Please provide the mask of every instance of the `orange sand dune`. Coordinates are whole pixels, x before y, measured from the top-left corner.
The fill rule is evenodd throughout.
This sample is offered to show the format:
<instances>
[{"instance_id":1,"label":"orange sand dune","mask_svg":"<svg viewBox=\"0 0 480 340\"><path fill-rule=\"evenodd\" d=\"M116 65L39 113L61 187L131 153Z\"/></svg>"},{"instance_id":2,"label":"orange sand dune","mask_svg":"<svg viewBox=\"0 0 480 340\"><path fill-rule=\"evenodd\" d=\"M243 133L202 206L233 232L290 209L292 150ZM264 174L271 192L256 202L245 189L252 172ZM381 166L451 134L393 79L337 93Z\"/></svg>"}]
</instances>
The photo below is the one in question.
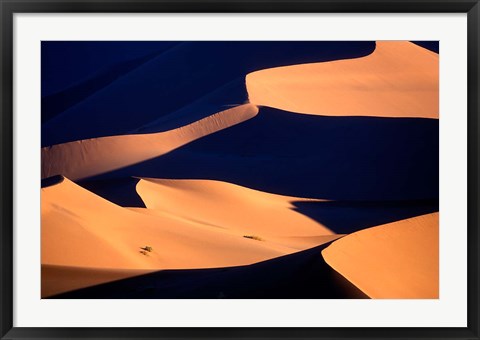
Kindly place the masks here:
<instances>
[{"instance_id":1,"label":"orange sand dune","mask_svg":"<svg viewBox=\"0 0 480 340\"><path fill-rule=\"evenodd\" d=\"M439 217L438 213L433 213L355 232L336 241L321 252L327 263L372 298L439 298Z\"/></svg>"},{"instance_id":2,"label":"orange sand dune","mask_svg":"<svg viewBox=\"0 0 480 340\"><path fill-rule=\"evenodd\" d=\"M42 189L42 264L77 266L82 267L142 269L159 268L198 268L250 263L288 253L290 248L268 242L262 242L245 239L242 233L234 234L216 226L182 220L169 216L142 214L116 205L82 188L66 178L62 183ZM146 245L153 247L154 251L147 256L140 254L141 248Z\"/></svg>"},{"instance_id":3,"label":"orange sand dune","mask_svg":"<svg viewBox=\"0 0 480 340\"><path fill-rule=\"evenodd\" d=\"M117 169L159 156L204 136L237 124L254 117L258 112L258 108L251 104L246 104L220 112L188 125L164 132L149 134L141 134L114 136L89 139L66 143L42 148L42 179L56 175L63 175L73 180L78 180Z\"/></svg>"},{"instance_id":4,"label":"orange sand dune","mask_svg":"<svg viewBox=\"0 0 480 340\"><path fill-rule=\"evenodd\" d=\"M137 192L148 208L189 220L209 224L247 235L256 235L262 238L273 239L285 237L297 237L296 244L303 241L312 246L319 243L312 243L308 236L333 235L332 231L306 216L293 210L292 202L302 200L297 197L282 196L263 192L224 182L211 180L173 180L146 178L140 180L137 185Z\"/></svg>"},{"instance_id":5,"label":"orange sand dune","mask_svg":"<svg viewBox=\"0 0 480 340\"><path fill-rule=\"evenodd\" d=\"M61 183L41 189L42 213L41 239L42 243L42 266L72 267L68 270L78 273L86 268L105 269L109 272L91 272L91 282L99 283L128 274L116 272L112 274L111 270L138 269L147 270L225 267L249 264L291 253L330 241L339 236L329 233L323 238L314 237L301 240L293 239L298 235L322 236L326 230L298 213L288 211L288 206L283 206L279 197L271 202L277 208L269 208L267 200L261 201L260 196L252 195L252 205L235 206L229 205L237 199L229 196L236 191L226 191L222 199L218 201L216 206L204 205L202 214L195 220L188 216L176 216L174 211L168 214L148 209L129 209L118 206L84 189L65 178ZM246 216L262 215L257 211L247 211L259 203L266 213L271 213L269 221L253 219L251 224L244 218L245 228L240 225L219 224L228 221L228 213L235 215L236 209L242 208L241 213ZM65 270L51 270L45 282L46 285L53 280L60 280L56 286L63 291L78 288L78 283L71 282ZM160 187L152 182L142 181L143 195L151 195L156 191L143 184ZM181 189L194 193L200 187L181 181ZM279 242L273 235L275 223L280 225L278 234L284 237ZM289 227L281 220L290 214L297 214L299 218L289 217L292 223ZM193 194L192 200L182 204L184 211L191 208L188 204L194 202L197 196ZM242 237L249 234L260 236L264 239L260 241ZM141 253L141 247L149 246L153 248L152 252ZM223 219L217 219L217 214L221 210ZM51 292L53 288L45 287L45 291ZM210 212L212 217L208 217L209 209L214 209ZM212 191L213 196L221 193ZM290 247L290 238L285 236L293 236ZM191 210L193 217L197 210ZM288 213L281 213L282 208Z\"/></svg>"},{"instance_id":6,"label":"orange sand dune","mask_svg":"<svg viewBox=\"0 0 480 340\"><path fill-rule=\"evenodd\" d=\"M370 116L438 118L439 110L439 73L438 54L408 42L393 41L389 42L377 42L376 49L372 54L361 58L288 66L261 70L246 75L246 84L250 102L259 105L268 106L294 112L335 116Z\"/></svg>"}]
</instances>

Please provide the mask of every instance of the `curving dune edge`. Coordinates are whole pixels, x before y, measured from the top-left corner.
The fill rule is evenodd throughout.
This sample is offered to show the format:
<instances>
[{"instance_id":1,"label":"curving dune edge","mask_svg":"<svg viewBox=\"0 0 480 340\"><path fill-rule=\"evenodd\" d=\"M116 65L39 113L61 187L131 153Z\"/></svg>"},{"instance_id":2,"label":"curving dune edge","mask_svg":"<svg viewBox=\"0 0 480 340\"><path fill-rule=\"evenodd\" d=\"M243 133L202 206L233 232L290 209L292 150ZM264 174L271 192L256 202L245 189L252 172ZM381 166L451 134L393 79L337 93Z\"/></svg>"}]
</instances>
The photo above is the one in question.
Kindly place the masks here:
<instances>
[{"instance_id":1,"label":"curving dune edge","mask_svg":"<svg viewBox=\"0 0 480 340\"><path fill-rule=\"evenodd\" d=\"M362 57L268 68L237 76L231 84L218 83L218 92L207 93L175 111L159 116L139 130L124 130L150 133L117 135L79 140L41 148L41 238L42 298L130 278L149 286L152 276L168 287L171 283L163 275L165 270L196 271L176 273L180 291L184 291L190 277L202 278L203 289L209 290L209 269L225 282L242 292L263 293L241 286L242 273L248 273L248 285L255 286L258 273L273 264L277 276L285 280L301 271L303 275L294 286L311 278L323 288L322 299L342 285L348 286L349 295L383 299L439 299L439 212L400 220L435 210L422 211L407 207L436 200L435 158L423 158L425 154L437 155L434 141L439 115L439 55L406 41L379 41L372 53ZM312 194L295 191L294 195L345 199L325 204L327 200L280 195L279 182L299 187L291 175L324 190ZM400 204L410 214L394 216L389 209L361 209L378 204L377 197L393 205ZM377 186L379 194L367 196L329 196L341 192L340 185L357 192ZM270 282L269 271L262 273L262 286L282 290L282 282ZM283 113L275 109L296 113L274 125L263 112L281 117ZM370 122L366 124L346 124L350 116L398 118L394 119L350 118ZM88 116L109 106L98 95L98 106L91 106ZM378 185L381 170L388 182L401 183L391 190L385 185ZM262 181L271 184L270 193L245 187L261 187ZM428 177L432 182L414 180L413 171ZM187 146L177 154L173 151L206 136L206 141ZM308 117L297 114L340 116L345 118ZM219 112L223 108L244 102L247 94L250 102ZM109 197L96 186L108 185ZM255 170L259 171L258 181L249 181ZM155 108L135 104L156 115ZM162 296L164 287L155 286L157 296ZM287 262L290 272L280 274ZM127 195L130 201L113 200ZM321 174L312 164L323 166ZM250 120L240 128L229 128ZM362 217L371 224L361 225ZM99 194L123 205L116 205ZM189 286L191 295L198 288ZM191 81L187 71L184 82ZM188 179L153 178L157 176ZM388 121L389 130L380 121ZM392 130L401 131L392 138ZM399 136L409 136L405 143ZM346 223L353 229L342 229Z\"/></svg>"},{"instance_id":2,"label":"curving dune edge","mask_svg":"<svg viewBox=\"0 0 480 340\"><path fill-rule=\"evenodd\" d=\"M372 298L395 299L403 298L408 299L420 298L425 299L439 299L439 213L433 213L359 231L337 240L321 252L327 263Z\"/></svg>"},{"instance_id":3,"label":"curving dune edge","mask_svg":"<svg viewBox=\"0 0 480 340\"><path fill-rule=\"evenodd\" d=\"M427 118L438 119L439 111L439 100L438 93L439 85L438 58L437 54L409 42L391 41L379 41L373 54L361 58L287 66L261 70L246 75L246 84L250 102L259 105L267 106L298 113L334 116L362 116Z\"/></svg>"},{"instance_id":4,"label":"curving dune edge","mask_svg":"<svg viewBox=\"0 0 480 340\"><path fill-rule=\"evenodd\" d=\"M78 288L78 283L63 281L67 276L65 270L76 273L91 269L92 278L86 281L99 283L114 276L124 277L129 275L128 270L133 269L146 271L167 269L223 267L250 264L299 251L334 240L340 236L316 224L306 217L284 207L291 198L268 194L226 183L213 183L209 181L140 181L138 192L146 200L148 208L122 208L80 187L66 178L56 184L42 188L42 266L47 266L45 282L50 282L55 278L59 280L58 288L62 290ZM182 209L186 205L204 200L203 213L197 217L196 212ZM237 215L229 208L233 201L242 206L240 213L247 217L234 223ZM208 197L209 192L202 189L218 187L226 190L216 192L220 197ZM176 203L192 194L191 199L176 209L167 202ZM268 213L278 217L273 223L264 224ZM145 246L153 247L153 252L144 251ZM166 202L160 209L154 204ZM49 294L62 292L48 289ZM271 202L265 197L276 197ZM256 206L263 200L262 207Z\"/></svg>"},{"instance_id":5,"label":"curving dune edge","mask_svg":"<svg viewBox=\"0 0 480 340\"><path fill-rule=\"evenodd\" d=\"M240 123L253 117L258 113L258 108L251 104L244 104L215 114L185 126L164 132L145 134L135 134L95 138L60 144L42 148L41 152L42 162L42 179L57 175L62 175L74 180L78 180L97 175L144 161L164 154L195 140L215 132Z\"/></svg>"}]
</instances>

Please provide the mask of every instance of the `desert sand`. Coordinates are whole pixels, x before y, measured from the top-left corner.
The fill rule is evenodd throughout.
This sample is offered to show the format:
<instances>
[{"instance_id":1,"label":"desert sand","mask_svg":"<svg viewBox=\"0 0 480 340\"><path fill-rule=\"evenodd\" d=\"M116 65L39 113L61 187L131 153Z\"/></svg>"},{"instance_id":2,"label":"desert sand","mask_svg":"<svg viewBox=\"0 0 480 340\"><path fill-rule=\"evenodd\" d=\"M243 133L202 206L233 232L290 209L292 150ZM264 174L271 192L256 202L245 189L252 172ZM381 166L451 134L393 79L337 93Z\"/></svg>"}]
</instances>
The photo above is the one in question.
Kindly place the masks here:
<instances>
[{"instance_id":1,"label":"desert sand","mask_svg":"<svg viewBox=\"0 0 480 340\"><path fill-rule=\"evenodd\" d=\"M41 270L42 281L41 288L41 296L43 298L83 288L116 281L127 278L143 275L152 272L152 270L138 270L116 269L80 267L68 266L42 265Z\"/></svg>"},{"instance_id":2,"label":"desert sand","mask_svg":"<svg viewBox=\"0 0 480 340\"><path fill-rule=\"evenodd\" d=\"M141 179L137 185L137 191L149 210L153 210L211 225L248 235L257 235L261 237L292 237L303 238L334 234L331 230L302 214L295 212L292 202L302 201L302 198L277 195L263 192L224 182L207 180L183 180ZM322 201L320 200L303 200L304 201Z\"/></svg>"},{"instance_id":3,"label":"desert sand","mask_svg":"<svg viewBox=\"0 0 480 340\"><path fill-rule=\"evenodd\" d=\"M377 42L375 51L370 55L356 59L338 60L327 62L287 66L262 70L248 74L246 78L246 83L250 101L255 104L273 107L294 112L334 116L362 116L438 118L439 111L438 84L438 55L407 41Z\"/></svg>"},{"instance_id":4,"label":"desert sand","mask_svg":"<svg viewBox=\"0 0 480 340\"><path fill-rule=\"evenodd\" d=\"M136 134L95 138L65 143L42 148L42 179L57 175L63 175L73 180L77 180L114 170L159 156L199 138L244 121L255 116L258 111L257 106L246 104L217 113L193 123L173 130L151 134Z\"/></svg>"},{"instance_id":5,"label":"desert sand","mask_svg":"<svg viewBox=\"0 0 480 340\"><path fill-rule=\"evenodd\" d=\"M96 283L112 278L112 270L136 269L149 270L222 267L249 264L291 253L330 241L339 237L306 217L284 207L291 198L260 193L226 183L210 183L211 181L150 181L142 180L139 184L139 193L147 202L147 209L129 209L118 206L80 187L65 177L61 182L42 189L42 266L52 266L46 273L45 281L53 282L52 274L58 282L58 290L51 287L45 291L58 293L62 290L78 288L78 283L72 282L72 286L65 282L65 270L73 272L88 268L107 269L106 273L96 270L90 272ZM233 202L241 204L243 199L243 207L239 212L248 217L233 224L238 214L231 206ZM199 203L204 200L203 206L196 208L204 211L200 216L196 210L185 209L191 204ZM150 208L159 202L166 202L165 211ZM209 193L205 188L221 188L208 197ZM153 251L142 253L145 246L153 247ZM183 202L177 201L188 197L192 193L191 199ZM178 210L173 208L173 203L181 204ZM266 223L266 216L270 215L270 223ZM273 227L278 226L279 232L275 233ZM257 237L261 240L249 238L243 236ZM122 272L117 277L128 275ZM268 197L274 198L270 203Z\"/></svg>"},{"instance_id":6,"label":"desert sand","mask_svg":"<svg viewBox=\"0 0 480 340\"><path fill-rule=\"evenodd\" d=\"M71 296L162 298L166 297L301 298L363 297L380 298L438 298L438 213L418 216L435 210L420 205L438 199L437 151L438 147L438 54L408 42L387 42L359 43L330 45L342 51L334 59L323 45L311 46L297 53L289 48L281 55L266 46L255 46L259 59L243 56L245 42L226 49L211 42L209 51L199 43L182 43L119 71L111 71L107 80L98 75L49 97L46 107L52 110L42 126L42 179L57 177L41 188L41 233L42 297ZM89 180L93 191L97 180L139 205L118 205L86 189ZM192 52L202 60L189 60L189 71L179 59ZM71 131L59 129L65 126L76 127Z\"/></svg>"},{"instance_id":7,"label":"desert sand","mask_svg":"<svg viewBox=\"0 0 480 340\"><path fill-rule=\"evenodd\" d=\"M250 299L278 299L285 298L289 299L342 298L369 298L364 293L330 267L321 256L321 251L326 245L320 246L249 265L239 266L203 269L191 269L161 270L88 287L55 295L54 298L63 299L85 298L90 299L181 299L237 299L241 298ZM64 271L66 277L74 279L82 274L89 275L89 270L75 270ZM47 267L47 272L58 269ZM110 271L105 271L108 275L112 275Z\"/></svg>"},{"instance_id":8,"label":"desert sand","mask_svg":"<svg viewBox=\"0 0 480 340\"><path fill-rule=\"evenodd\" d=\"M173 44L169 42L117 42L124 47L118 50L112 42L86 42L91 48L79 48L78 42L44 42L42 49L57 46L43 61L52 68L42 75L42 90L52 95L42 97L42 119L47 119L42 126L42 146L48 146L85 139L127 134L151 122L173 114L177 120L179 111L193 104L189 123L230 107L245 103L247 98L244 83L245 75L256 70L288 65L364 56L372 52L375 46L374 41L341 42L329 41L310 43L298 41L239 41L233 42L211 41L180 41ZM239 81L242 85L235 89L230 88L220 100L199 102L231 82ZM110 68L106 68L105 60L111 55L120 63L110 63ZM152 44L158 47L141 48L142 44ZM185 125L185 121L178 125L170 125L170 129ZM80 73L80 78L72 79L71 75ZM124 59L133 53L136 57L129 60ZM95 64L103 64L102 68L91 68ZM55 83L59 85L63 83L65 87L55 86L49 90ZM68 56L64 51L76 51ZM116 55L127 50L126 55ZM85 68L90 68L90 72L86 72Z\"/></svg>"},{"instance_id":9,"label":"desert sand","mask_svg":"<svg viewBox=\"0 0 480 340\"><path fill-rule=\"evenodd\" d=\"M434 213L362 230L346 236L334 242L321 252L327 263L372 298L396 299L403 298L409 299L422 298L439 299L439 213Z\"/></svg>"}]
</instances>

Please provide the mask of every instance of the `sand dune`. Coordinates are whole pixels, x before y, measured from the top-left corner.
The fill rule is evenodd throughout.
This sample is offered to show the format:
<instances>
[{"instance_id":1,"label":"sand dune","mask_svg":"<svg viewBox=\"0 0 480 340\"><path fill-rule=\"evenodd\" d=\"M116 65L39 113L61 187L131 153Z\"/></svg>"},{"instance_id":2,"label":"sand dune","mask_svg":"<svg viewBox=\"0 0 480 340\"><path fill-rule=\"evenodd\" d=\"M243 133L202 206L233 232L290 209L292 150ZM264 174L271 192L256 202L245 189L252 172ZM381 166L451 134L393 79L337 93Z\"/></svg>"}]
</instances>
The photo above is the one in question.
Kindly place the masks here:
<instances>
[{"instance_id":1,"label":"sand dune","mask_svg":"<svg viewBox=\"0 0 480 340\"><path fill-rule=\"evenodd\" d=\"M235 299L243 298L250 299L260 298L267 299L358 298L368 298L365 294L325 263L320 251L327 245L322 245L310 249L249 265L224 268L173 270L163 270L73 291L58 295L52 298L122 299L174 298L179 299L199 298L206 299L216 299L220 298ZM62 268L47 268L47 270L62 270ZM83 273L87 275L90 271L86 269ZM76 275L78 271L71 274Z\"/></svg>"},{"instance_id":2,"label":"sand dune","mask_svg":"<svg viewBox=\"0 0 480 340\"><path fill-rule=\"evenodd\" d=\"M255 204L262 204L265 211L276 214L277 219L296 214L299 218L290 217L290 226L281 220L272 220L272 214L268 226L262 226L262 220L254 220L242 229L242 225L217 225L228 221L228 213L234 214L236 207L229 204L239 199L230 196L234 194L235 190L225 192L215 207L203 205L204 212L198 219L193 211L191 216L176 216L174 210L170 213L162 213L149 209L129 209L120 207L93 194L65 178L62 182L42 188L42 265L120 270L128 269L157 270L170 268L181 269L221 267L249 264L291 253L330 241L338 237L299 214L289 211L279 198L271 204L278 204L277 209L269 208L267 199L262 203L259 196L252 195L252 205L244 208L253 208ZM63 270L53 270L47 280L67 278ZM269 226L275 226L275 222L280 223L280 241L265 231L275 232ZM97 278L92 278L96 283L112 278L111 272L103 273ZM158 184L142 181L142 193L147 196L153 194L143 184L149 183L157 188ZM65 289L78 287L77 283L60 282L58 287ZM316 237L290 240L288 236L296 237L297 235L326 236L322 238ZM187 191L199 190L196 186L183 184L183 189ZM255 214L262 216L259 211L240 210L245 215ZM151 246L154 250L143 255L141 247ZM243 237L251 234L263 237L261 241ZM223 211L223 220L217 218L217 211ZM172 202L181 197L181 193L172 198ZM207 209L214 209L209 218ZM284 214L280 213L283 209L288 211ZM191 203L197 198L194 194ZM183 202L184 209L188 202Z\"/></svg>"},{"instance_id":3,"label":"sand dune","mask_svg":"<svg viewBox=\"0 0 480 340\"><path fill-rule=\"evenodd\" d=\"M242 41L232 42L210 41L182 41L125 74L119 74L118 70L110 69L116 79L104 86L101 74L85 83L79 84L75 92L68 91L61 96L57 96L56 104L66 109L57 114L48 111L50 105L43 105L42 115L55 116L42 126L42 146L47 146L84 139L125 134L163 116L177 111L220 88L233 80L260 69L296 64L365 56L373 51L375 43L371 41L341 42L327 41L321 42L283 41ZM42 79L51 74L57 74L61 78L67 77L73 71L58 72L58 67L65 64L63 53L52 53L49 58L58 58L58 62L49 62L51 70L44 71ZM145 55L153 52L152 48L141 48L142 42L135 42L129 48L148 51ZM224 106L238 103L227 96L219 103ZM205 105L197 105L198 112L204 112ZM91 64L84 62L84 58L78 57L78 63ZM80 81L87 72L80 72ZM105 45L116 44L113 42L101 42ZM171 45L171 42L164 42L160 45ZM99 58L108 59L108 54ZM73 44L78 42L63 42ZM242 93L246 95L244 87Z\"/></svg>"},{"instance_id":4,"label":"sand dune","mask_svg":"<svg viewBox=\"0 0 480 340\"><path fill-rule=\"evenodd\" d=\"M197 139L254 117L258 112L257 106L246 104L220 112L180 128L154 134L141 134L105 137L82 140L42 148L42 178L58 175L63 175L73 180L77 180L107 172L159 156Z\"/></svg>"},{"instance_id":5,"label":"sand dune","mask_svg":"<svg viewBox=\"0 0 480 340\"><path fill-rule=\"evenodd\" d=\"M42 61L45 72L42 78L42 98L70 91L77 86L93 79L108 75L118 77L129 71L127 66L134 67L148 60L148 58L166 51L180 43L171 41L167 42L155 42L149 41L137 42L135 48L132 48L131 42L127 41L79 41L44 41L42 45Z\"/></svg>"},{"instance_id":6,"label":"sand dune","mask_svg":"<svg viewBox=\"0 0 480 340\"><path fill-rule=\"evenodd\" d=\"M262 259L278 256L289 251L287 247L267 242L252 241L244 238L242 233L234 234L222 228L165 215L143 214L117 206L89 192L66 179L62 183L42 189L42 264L78 266L82 267L143 269L158 268L206 267L252 263ZM140 254L140 248L146 245L152 246L154 251L147 256Z\"/></svg>"},{"instance_id":7,"label":"sand dune","mask_svg":"<svg viewBox=\"0 0 480 340\"><path fill-rule=\"evenodd\" d=\"M135 58L126 60L125 56L121 56L110 68L104 69L99 65L89 72L81 72L78 67L65 68L62 73L74 73L67 75L66 83L56 85L62 89L58 92L54 90L48 95L42 97L42 125L71 107L77 105L81 102L87 100L89 96L98 92L131 72L140 67L174 45L174 43L170 46L164 46L164 49L149 52L144 55L140 53ZM68 42L61 42L61 44L67 44L63 50L60 46L58 49L65 53L69 46ZM75 81L75 73L82 74L82 79ZM49 81L42 83L42 92L44 86L49 87ZM73 75L74 78L69 78ZM86 67L88 69L90 65Z\"/></svg>"},{"instance_id":8,"label":"sand dune","mask_svg":"<svg viewBox=\"0 0 480 340\"><path fill-rule=\"evenodd\" d=\"M160 157L99 176L101 180L135 177L190 179L211 179L237 184L242 186L289 196L320 198L338 201L388 201L433 199L438 197L438 147L439 120L433 119L406 118L398 119L379 117L336 117L298 114L262 106L256 116L244 122L197 140Z\"/></svg>"},{"instance_id":9,"label":"sand dune","mask_svg":"<svg viewBox=\"0 0 480 340\"><path fill-rule=\"evenodd\" d=\"M250 189L225 182L206 180L176 180L150 179L146 178L139 181L137 185L137 191L147 208L204 223L210 224L248 235L257 235L263 238L292 236L297 237L329 235L335 234L324 226L300 213L294 211L292 203L300 198L276 195Z\"/></svg>"},{"instance_id":10,"label":"sand dune","mask_svg":"<svg viewBox=\"0 0 480 340\"><path fill-rule=\"evenodd\" d=\"M139 270L117 269L93 268L47 265L42 265L41 272L41 294L42 298L70 291L105 283L145 274L154 271L152 270Z\"/></svg>"},{"instance_id":11,"label":"sand dune","mask_svg":"<svg viewBox=\"0 0 480 340\"><path fill-rule=\"evenodd\" d=\"M154 133L168 130L183 126L204 118L217 112L243 104L248 103L248 95L245 86L245 77L241 76L222 86L202 97L192 102L185 105L180 109L170 113L160 116L144 125L128 132L131 133Z\"/></svg>"},{"instance_id":12,"label":"sand dune","mask_svg":"<svg viewBox=\"0 0 480 340\"><path fill-rule=\"evenodd\" d=\"M321 252L327 263L372 298L425 298L435 299L439 297L439 216L437 212L380 226L366 229L346 236L334 242Z\"/></svg>"},{"instance_id":13,"label":"sand dune","mask_svg":"<svg viewBox=\"0 0 480 340\"><path fill-rule=\"evenodd\" d=\"M361 58L281 67L262 70L251 73L246 76L247 89L251 103L278 108L294 112L336 116L369 116L438 118L439 110L438 84L439 80L438 61L439 55L409 42L391 41L393 42L377 42L375 51L371 54Z\"/></svg>"},{"instance_id":14,"label":"sand dune","mask_svg":"<svg viewBox=\"0 0 480 340\"><path fill-rule=\"evenodd\" d=\"M42 99L42 145L50 145L42 149L41 229L42 297L121 298L336 298L348 297L397 298L438 298L438 212L438 183L438 55L409 42L378 42L345 42L178 42L163 50L143 54L101 70L98 65L82 79L76 71L64 80L59 71L58 82Z\"/></svg>"}]
</instances>

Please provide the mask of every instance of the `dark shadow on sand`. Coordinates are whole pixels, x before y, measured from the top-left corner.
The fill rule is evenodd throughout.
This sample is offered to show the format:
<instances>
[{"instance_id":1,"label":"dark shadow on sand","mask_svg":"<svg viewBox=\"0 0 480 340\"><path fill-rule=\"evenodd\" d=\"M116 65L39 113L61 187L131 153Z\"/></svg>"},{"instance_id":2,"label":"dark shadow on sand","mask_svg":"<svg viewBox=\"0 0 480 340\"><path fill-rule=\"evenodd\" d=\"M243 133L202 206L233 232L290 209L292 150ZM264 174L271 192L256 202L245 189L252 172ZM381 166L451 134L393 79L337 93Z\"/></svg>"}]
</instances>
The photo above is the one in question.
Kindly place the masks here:
<instances>
[{"instance_id":1,"label":"dark shadow on sand","mask_svg":"<svg viewBox=\"0 0 480 340\"><path fill-rule=\"evenodd\" d=\"M127 177L125 178L110 179L104 180L82 181L77 181L77 184L84 188L109 201L123 207L132 207L145 208L146 206L136 191L136 186L139 180L139 179L131 177Z\"/></svg>"},{"instance_id":2,"label":"dark shadow on sand","mask_svg":"<svg viewBox=\"0 0 480 340\"><path fill-rule=\"evenodd\" d=\"M76 41L41 41L41 70L42 74L41 85L41 95L44 97L58 93L103 73L115 66L129 61L144 57L153 53L159 53L169 49L179 42L165 41Z\"/></svg>"},{"instance_id":3,"label":"dark shadow on sand","mask_svg":"<svg viewBox=\"0 0 480 340\"><path fill-rule=\"evenodd\" d=\"M439 41L412 41L412 43L413 43L424 48L436 53L439 54Z\"/></svg>"},{"instance_id":4,"label":"dark shadow on sand","mask_svg":"<svg viewBox=\"0 0 480 340\"><path fill-rule=\"evenodd\" d=\"M64 176L60 175L55 175L41 180L41 188L45 188L51 186L62 183L64 180Z\"/></svg>"},{"instance_id":5,"label":"dark shadow on sand","mask_svg":"<svg viewBox=\"0 0 480 340\"><path fill-rule=\"evenodd\" d=\"M299 201L293 202L294 207L293 210L303 214L318 222L338 234L349 234L363 229L434 212L438 211L438 201L430 201L376 202L343 202L333 201L325 202Z\"/></svg>"},{"instance_id":6,"label":"dark shadow on sand","mask_svg":"<svg viewBox=\"0 0 480 340\"><path fill-rule=\"evenodd\" d=\"M261 41L249 41L227 42L205 41L201 42L184 42L175 46L138 67L133 71L105 86L105 78L90 79L86 84L76 86L80 91L69 92L68 98L84 97L83 90L89 94L88 100L81 101L58 114L58 105L52 113L44 103L42 116L53 117L42 126L42 147L77 140L96 137L122 134L140 130L144 125L181 109L240 78L244 80L246 74L261 69L287 65L361 57L372 53L375 47L375 42L343 42ZM228 100L212 102L205 100L196 106L196 119L209 115L213 110L218 111L229 105L237 105L245 102L247 95L244 87L238 86ZM113 71L107 79L112 79L117 72ZM92 89L102 89L92 94ZM60 100L59 105L64 105Z\"/></svg>"},{"instance_id":7,"label":"dark shadow on sand","mask_svg":"<svg viewBox=\"0 0 480 340\"><path fill-rule=\"evenodd\" d=\"M99 74L92 78L88 79L83 82L74 85L62 91L42 98L41 103L41 118L42 124L69 108L87 98L94 93L115 81L123 75L133 70L141 65L157 56L160 53L153 53L146 56L118 64Z\"/></svg>"},{"instance_id":8,"label":"dark shadow on sand","mask_svg":"<svg viewBox=\"0 0 480 340\"><path fill-rule=\"evenodd\" d=\"M347 117L333 117L296 114L266 107L262 107L258 115L250 120L202 138L157 158L95 177L99 179L123 178L133 176L178 179L207 179L224 181L263 191L299 197L319 198L342 201L389 201L438 199L439 181L439 139L438 120L417 118Z\"/></svg>"},{"instance_id":9,"label":"dark shadow on sand","mask_svg":"<svg viewBox=\"0 0 480 340\"><path fill-rule=\"evenodd\" d=\"M189 299L193 298L208 299L226 298L231 299L316 299L367 298L367 296L327 264L323 259L320 251L328 245L324 245L314 248L262 262L245 266L208 269L176 270L166 270L77 290L57 295L51 298L71 299L76 298L103 299Z\"/></svg>"}]
</instances>

